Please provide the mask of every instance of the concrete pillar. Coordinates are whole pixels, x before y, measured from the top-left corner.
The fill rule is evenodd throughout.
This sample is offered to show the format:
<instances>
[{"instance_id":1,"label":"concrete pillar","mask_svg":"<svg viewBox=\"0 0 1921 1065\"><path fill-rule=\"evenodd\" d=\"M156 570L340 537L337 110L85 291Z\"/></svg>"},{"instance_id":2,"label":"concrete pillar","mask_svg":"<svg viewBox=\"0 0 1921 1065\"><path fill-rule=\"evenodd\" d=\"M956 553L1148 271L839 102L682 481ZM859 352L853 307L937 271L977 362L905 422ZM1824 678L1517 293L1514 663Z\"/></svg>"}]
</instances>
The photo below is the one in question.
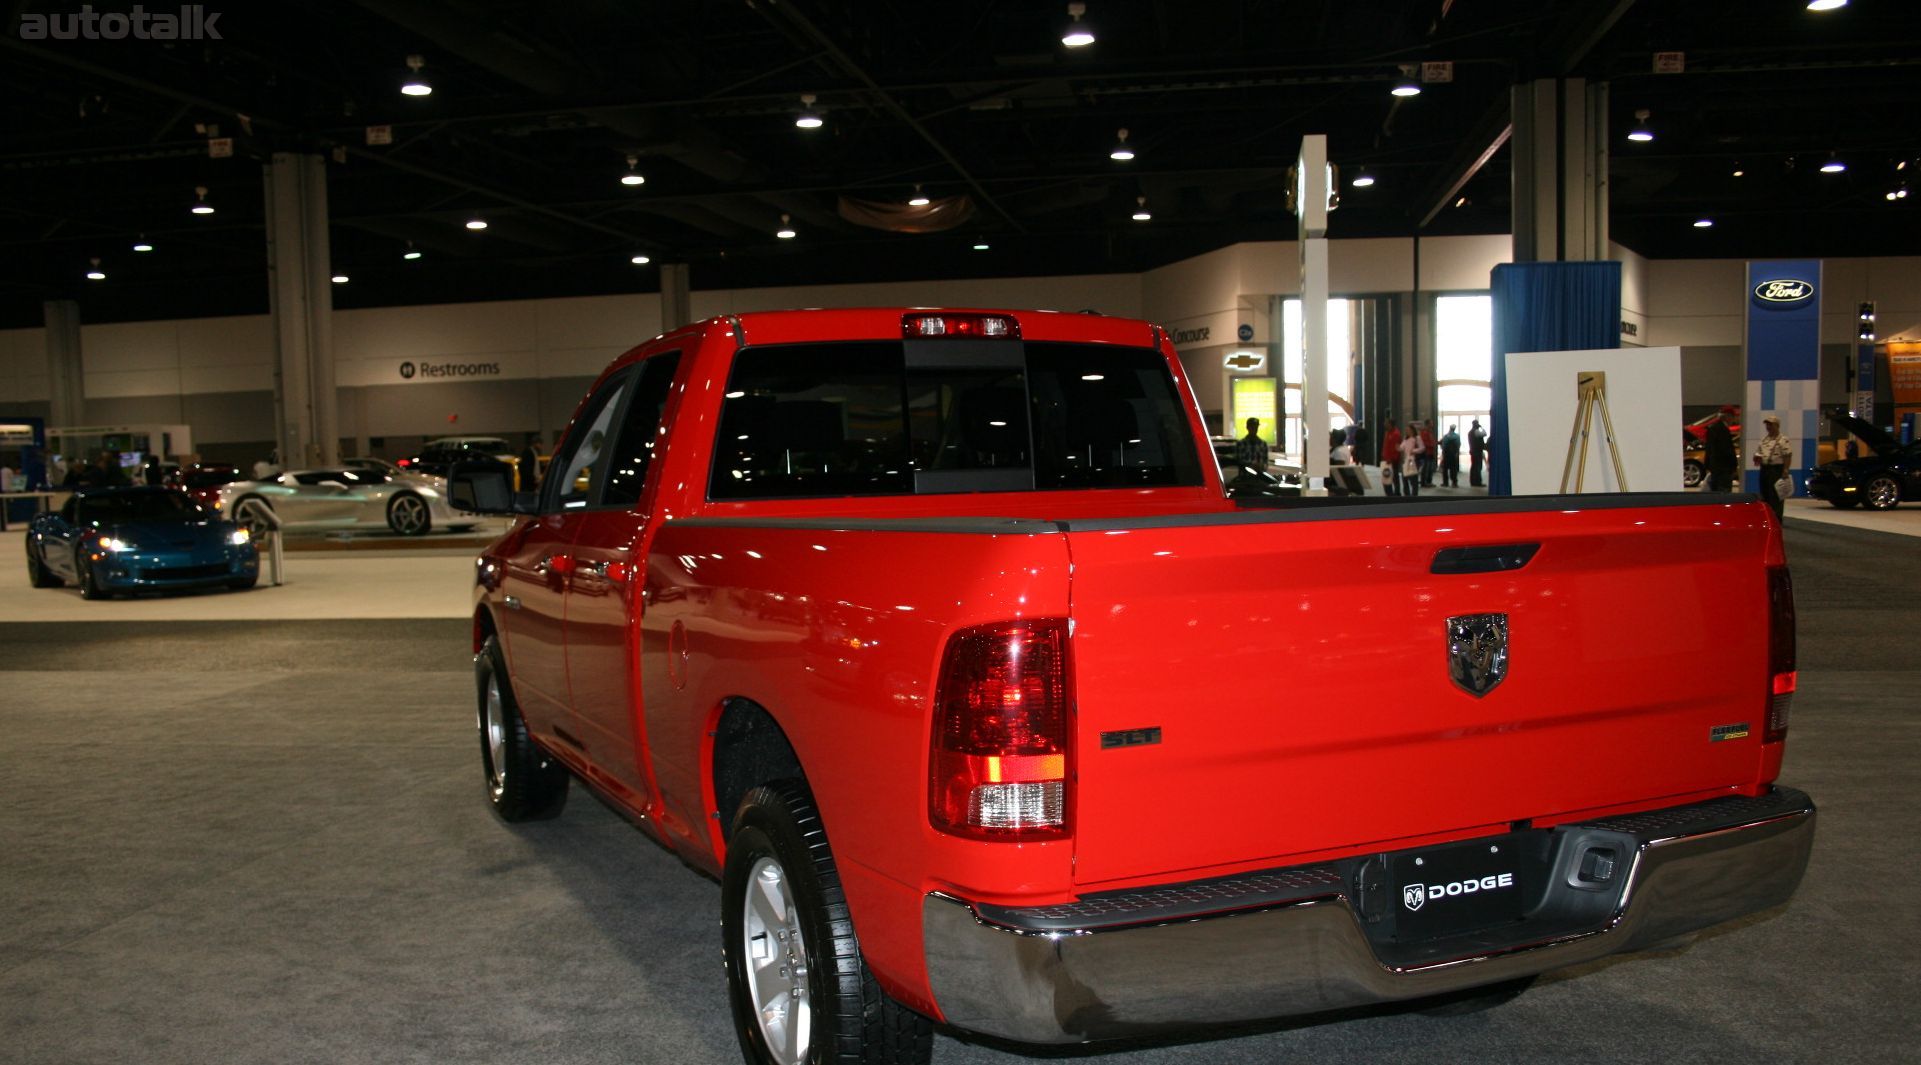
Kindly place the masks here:
<instances>
[{"instance_id":1,"label":"concrete pillar","mask_svg":"<svg viewBox=\"0 0 1921 1065\"><path fill-rule=\"evenodd\" d=\"M51 300L43 302L50 407L48 422L55 427L73 427L85 424L83 368L78 304L73 300Z\"/></svg>"},{"instance_id":2,"label":"concrete pillar","mask_svg":"<svg viewBox=\"0 0 1921 1065\"><path fill-rule=\"evenodd\" d=\"M1311 134L1304 136L1298 157L1296 190L1302 302L1303 346L1302 403L1302 495L1309 496L1326 495L1325 483L1329 470L1329 429L1327 365L1327 324L1329 285L1329 249L1326 237L1328 204L1331 191L1328 172L1326 135Z\"/></svg>"},{"instance_id":3,"label":"concrete pillar","mask_svg":"<svg viewBox=\"0 0 1921 1065\"><path fill-rule=\"evenodd\" d=\"M684 263L666 263L660 265L660 289L662 320L661 331L668 332L692 321L690 273L689 265Z\"/></svg>"},{"instance_id":4,"label":"concrete pillar","mask_svg":"<svg viewBox=\"0 0 1921 1065\"><path fill-rule=\"evenodd\" d=\"M1542 79L1514 86L1511 92L1512 221L1514 262L1606 260L1607 256L1607 85L1572 79Z\"/></svg>"},{"instance_id":5,"label":"concrete pillar","mask_svg":"<svg viewBox=\"0 0 1921 1065\"><path fill-rule=\"evenodd\" d=\"M331 465L338 462L338 416L331 332L331 271L324 158L317 155L275 153L265 168L266 214L270 292L276 352L274 397L278 449L282 466Z\"/></svg>"}]
</instances>

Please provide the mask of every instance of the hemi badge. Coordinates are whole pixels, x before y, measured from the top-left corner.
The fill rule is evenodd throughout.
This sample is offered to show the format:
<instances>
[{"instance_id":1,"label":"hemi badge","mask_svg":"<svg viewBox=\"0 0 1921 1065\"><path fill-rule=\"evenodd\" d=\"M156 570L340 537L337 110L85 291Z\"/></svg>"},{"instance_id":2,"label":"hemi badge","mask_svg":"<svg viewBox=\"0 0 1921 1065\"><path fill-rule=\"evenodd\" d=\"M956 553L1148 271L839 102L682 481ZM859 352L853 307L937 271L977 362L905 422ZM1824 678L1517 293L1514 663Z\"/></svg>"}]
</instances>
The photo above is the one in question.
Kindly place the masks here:
<instances>
[{"instance_id":1,"label":"hemi badge","mask_svg":"<svg viewBox=\"0 0 1921 1065\"><path fill-rule=\"evenodd\" d=\"M1102 732L1100 736L1100 745L1102 749L1160 744L1163 730L1159 727L1137 729Z\"/></svg>"},{"instance_id":2,"label":"hemi badge","mask_svg":"<svg viewBox=\"0 0 1921 1065\"><path fill-rule=\"evenodd\" d=\"M1750 727L1748 723L1713 726L1710 731L1710 742L1719 742L1746 738L1750 733Z\"/></svg>"}]
</instances>

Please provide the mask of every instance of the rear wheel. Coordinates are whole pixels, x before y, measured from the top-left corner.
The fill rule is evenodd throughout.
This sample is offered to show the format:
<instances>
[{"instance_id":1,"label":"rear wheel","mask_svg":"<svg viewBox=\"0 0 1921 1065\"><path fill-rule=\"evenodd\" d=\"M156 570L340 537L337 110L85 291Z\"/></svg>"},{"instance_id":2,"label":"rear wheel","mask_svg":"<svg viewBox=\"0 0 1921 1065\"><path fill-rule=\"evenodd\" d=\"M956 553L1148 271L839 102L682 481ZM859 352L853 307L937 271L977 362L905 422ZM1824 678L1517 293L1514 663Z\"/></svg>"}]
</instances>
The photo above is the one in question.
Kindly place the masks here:
<instances>
[{"instance_id":1,"label":"rear wheel","mask_svg":"<svg viewBox=\"0 0 1921 1065\"><path fill-rule=\"evenodd\" d=\"M1691 488L1700 486L1707 479L1707 471L1704 463L1695 459L1684 459L1684 486Z\"/></svg>"},{"instance_id":2,"label":"rear wheel","mask_svg":"<svg viewBox=\"0 0 1921 1065\"><path fill-rule=\"evenodd\" d=\"M889 998L864 964L836 867L817 811L803 784L787 781L752 789L742 800L729 841L723 880L723 948L736 1031L747 1059L759 1065L926 1065L932 1054L932 1022Z\"/></svg>"},{"instance_id":3,"label":"rear wheel","mask_svg":"<svg viewBox=\"0 0 1921 1065\"><path fill-rule=\"evenodd\" d=\"M34 541L33 536L29 533L26 538L26 562L31 585L36 588L61 587L65 582L46 567L40 548Z\"/></svg>"},{"instance_id":4,"label":"rear wheel","mask_svg":"<svg viewBox=\"0 0 1921 1065\"><path fill-rule=\"evenodd\" d=\"M1899 502L1899 485L1893 477L1883 475L1872 478L1863 489L1863 501L1868 508L1876 510L1885 510L1894 508Z\"/></svg>"},{"instance_id":5,"label":"rear wheel","mask_svg":"<svg viewBox=\"0 0 1921 1065\"><path fill-rule=\"evenodd\" d=\"M431 528L431 516L426 503L420 496L410 493L403 493L392 497L387 508L387 523L397 535L412 536L425 534Z\"/></svg>"},{"instance_id":6,"label":"rear wheel","mask_svg":"<svg viewBox=\"0 0 1921 1065\"><path fill-rule=\"evenodd\" d=\"M476 660L477 716L487 795L496 815L509 822L552 818L562 812L567 798L569 782L567 771L531 741L511 688L497 636L489 636Z\"/></svg>"},{"instance_id":7,"label":"rear wheel","mask_svg":"<svg viewBox=\"0 0 1921 1065\"><path fill-rule=\"evenodd\" d=\"M234 504L231 519L239 526L247 530L252 541L257 544L263 543L272 532L273 518L273 508L260 496L248 495L240 498Z\"/></svg>"}]
</instances>

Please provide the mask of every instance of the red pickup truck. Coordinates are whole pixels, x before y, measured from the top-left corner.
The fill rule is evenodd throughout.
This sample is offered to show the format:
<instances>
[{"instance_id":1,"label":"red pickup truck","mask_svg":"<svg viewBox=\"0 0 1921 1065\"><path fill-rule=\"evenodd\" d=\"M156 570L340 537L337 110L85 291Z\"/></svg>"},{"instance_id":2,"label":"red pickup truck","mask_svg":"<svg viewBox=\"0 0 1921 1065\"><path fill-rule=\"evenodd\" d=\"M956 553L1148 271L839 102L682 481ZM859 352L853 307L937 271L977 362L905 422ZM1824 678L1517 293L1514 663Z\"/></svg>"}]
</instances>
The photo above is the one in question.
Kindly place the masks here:
<instances>
[{"instance_id":1,"label":"red pickup truck","mask_svg":"<svg viewBox=\"0 0 1921 1065\"><path fill-rule=\"evenodd\" d=\"M501 468L456 471L456 505L519 517L477 560L473 633L483 765L492 808L507 821L555 815L577 778L722 885L724 954L740 1041L750 1061L927 1061L932 1021L1021 1042L1078 1042L1431 996L1502 998L1544 971L1657 944L1785 902L1803 876L1816 816L1807 795L1777 785L1795 678L1792 596L1778 522L1750 496L1664 494L1476 499L1227 500L1196 405L1166 332L1148 323L1084 314L879 309L759 313L715 318L653 339L616 360L583 401L536 494L514 495Z\"/></svg>"}]
</instances>

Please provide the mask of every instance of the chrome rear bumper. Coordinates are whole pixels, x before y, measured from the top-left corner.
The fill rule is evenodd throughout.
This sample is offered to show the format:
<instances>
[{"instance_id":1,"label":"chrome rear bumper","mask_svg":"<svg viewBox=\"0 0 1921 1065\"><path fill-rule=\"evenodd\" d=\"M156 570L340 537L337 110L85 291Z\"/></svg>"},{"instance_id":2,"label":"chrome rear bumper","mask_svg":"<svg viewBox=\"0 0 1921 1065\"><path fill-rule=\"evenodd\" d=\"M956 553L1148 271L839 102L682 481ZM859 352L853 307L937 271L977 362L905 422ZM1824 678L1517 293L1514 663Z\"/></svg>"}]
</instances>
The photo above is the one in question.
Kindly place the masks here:
<instances>
[{"instance_id":1,"label":"chrome rear bumper","mask_svg":"<svg viewBox=\"0 0 1921 1065\"><path fill-rule=\"evenodd\" d=\"M1193 891L1156 889L1156 898L1191 894L1203 900L1186 916L1150 908L1152 923L1060 925L1061 906L1024 911L979 906L936 893L923 900L924 943L932 990L945 1021L959 1028L1028 1043L1072 1043L1249 1021L1440 994L1553 970L1644 947L1781 904L1791 897L1803 876L1814 837L1815 807L1805 794L1777 788L1762 799L1721 800L1577 826L1626 835L1637 843L1626 882L1611 915L1587 928L1534 937L1523 920L1512 939L1471 952L1402 964L1386 963L1363 929L1350 886L1318 866L1306 877L1278 870L1256 876L1269 895L1249 908L1221 910L1219 880ZM1323 885L1277 901L1272 885L1284 881Z\"/></svg>"}]
</instances>

